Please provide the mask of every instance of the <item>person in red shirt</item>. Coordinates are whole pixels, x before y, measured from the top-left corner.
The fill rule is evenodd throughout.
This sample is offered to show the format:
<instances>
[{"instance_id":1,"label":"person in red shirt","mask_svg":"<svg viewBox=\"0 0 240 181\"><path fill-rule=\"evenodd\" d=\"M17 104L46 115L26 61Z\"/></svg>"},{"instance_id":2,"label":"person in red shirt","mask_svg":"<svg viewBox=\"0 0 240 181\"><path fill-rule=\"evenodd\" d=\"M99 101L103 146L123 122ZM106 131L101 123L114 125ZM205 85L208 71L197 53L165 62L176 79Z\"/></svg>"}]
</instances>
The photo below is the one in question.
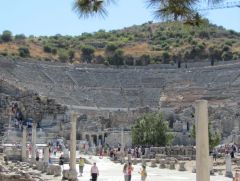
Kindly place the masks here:
<instances>
[{"instance_id":1,"label":"person in red shirt","mask_svg":"<svg viewBox=\"0 0 240 181\"><path fill-rule=\"evenodd\" d=\"M128 177L128 181L131 181L132 174L133 168L131 163L129 162L127 170Z\"/></svg>"}]
</instances>

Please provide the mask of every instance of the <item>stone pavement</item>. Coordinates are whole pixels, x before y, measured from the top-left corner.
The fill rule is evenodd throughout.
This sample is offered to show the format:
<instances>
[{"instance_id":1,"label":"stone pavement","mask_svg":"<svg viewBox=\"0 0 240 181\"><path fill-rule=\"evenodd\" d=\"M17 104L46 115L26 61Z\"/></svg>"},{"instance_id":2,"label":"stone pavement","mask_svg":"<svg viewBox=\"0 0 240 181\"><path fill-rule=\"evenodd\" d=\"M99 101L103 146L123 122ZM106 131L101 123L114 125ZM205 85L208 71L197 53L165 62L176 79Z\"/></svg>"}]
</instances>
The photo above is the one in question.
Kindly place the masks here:
<instances>
[{"instance_id":1,"label":"stone pavement","mask_svg":"<svg viewBox=\"0 0 240 181\"><path fill-rule=\"evenodd\" d=\"M185 172L174 171L167 169L163 169L147 167L148 177L147 176L147 181L195 181L196 179L196 174L191 173L187 171ZM100 175L98 179L98 181L123 181L123 176L122 171L123 165L120 164L116 164L112 162L108 159L107 158L99 159L98 157L94 157L90 160L89 157L85 157L92 162L96 162L99 169ZM90 171L91 165L86 164L84 168L84 172L82 177L78 177L78 181L89 181L90 179ZM140 171L141 167L140 165L134 165L134 170L133 174L132 181L140 181L140 176L138 172ZM232 179L224 177L225 176L212 176L210 181L231 181ZM65 169L69 167L68 165L64 165ZM59 179L55 177L53 180L56 181ZM77 166L77 170L78 172L78 168Z\"/></svg>"}]
</instances>

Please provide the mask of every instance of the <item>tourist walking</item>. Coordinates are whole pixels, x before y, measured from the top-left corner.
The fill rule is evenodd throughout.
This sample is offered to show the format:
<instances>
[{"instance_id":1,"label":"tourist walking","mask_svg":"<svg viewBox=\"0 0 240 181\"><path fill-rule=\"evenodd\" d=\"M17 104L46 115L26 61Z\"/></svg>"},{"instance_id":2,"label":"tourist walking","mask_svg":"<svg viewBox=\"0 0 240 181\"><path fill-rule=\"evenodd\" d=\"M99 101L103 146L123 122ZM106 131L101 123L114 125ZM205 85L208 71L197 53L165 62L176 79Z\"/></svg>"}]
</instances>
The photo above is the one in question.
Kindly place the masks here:
<instances>
[{"instance_id":1,"label":"tourist walking","mask_svg":"<svg viewBox=\"0 0 240 181\"><path fill-rule=\"evenodd\" d=\"M215 162L217 160L217 156L218 154L216 148L213 152L213 158Z\"/></svg>"},{"instance_id":2,"label":"tourist walking","mask_svg":"<svg viewBox=\"0 0 240 181\"><path fill-rule=\"evenodd\" d=\"M128 181L131 181L132 174L133 168L131 163L129 162L127 169L128 179Z\"/></svg>"},{"instance_id":3,"label":"tourist walking","mask_svg":"<svg viewBox=\"0 0 240 181\"><path fill-rule=\"evenodd\" d=\"M123 171L124 177L124 181L128 181L128 174L127 170L128 166L127 164L124 164Z\"/></svg>"},{"instance_id":4,"label":"tourist walking","mask_svg":"<svg viewBox=\"0 0 240 181\"><path fill-rule=\"evenodd\" d=\"M37 149L36 154L36 161L39 161L39 151Z\"/></svg>"},{"instance_id":5,"label":"tourist walking","mask_svg":"<svg viewBox=\"0 0 240 181\"><path fill-rule=\"evenodd\" d=\"M59 164L61 167L63 171L64 168L64 157L62 153L59 159Z\"/></svg>"},{"instance_id":6,"label":"tourist walking","mask_svg":"<svg viewBox=\"0 0 240 181\"><path fill-rule=\"evenodd\" d=\"M146 166L144 165L142 165L142 170L140 172L141 177L141 181L146 181L147 174L146 170Z\"/></svg>"},{"instance_id":7,"label":"tourist walking","mask_svg":"<svg viewBox=\"0 0 240 181\"><path fill-rule=\"evenodd\" d=\"M85 165L85 163L83 158L81 157L80 156L79 165L79 173L81 177L83 173L84 163Z\"/></svg>"},{"instance_id":8,"label":"tourist walking","mask_svg":"<svg viewBox=\"0 0 240 181\"><path fill-rule=\"evenodd\" d=\"M91 172L90 172L92 179L91 181L97 181L97 177L99 176L99 171L97 165L96 167L96 163L94 163L94 164L91 168Z\"/></svg>"}]
</instances>

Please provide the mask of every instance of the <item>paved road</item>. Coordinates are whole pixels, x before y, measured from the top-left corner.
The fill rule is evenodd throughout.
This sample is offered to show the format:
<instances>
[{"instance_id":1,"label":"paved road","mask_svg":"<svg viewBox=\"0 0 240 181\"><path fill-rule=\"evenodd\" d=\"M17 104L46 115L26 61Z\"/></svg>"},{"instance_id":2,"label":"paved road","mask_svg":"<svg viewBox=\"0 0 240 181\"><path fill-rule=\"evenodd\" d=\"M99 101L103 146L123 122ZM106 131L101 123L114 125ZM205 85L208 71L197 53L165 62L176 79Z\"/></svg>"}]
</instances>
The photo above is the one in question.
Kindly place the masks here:
<instances>
[{"instance_id":1,"label":"paved road","mask_svg":"<svg viewBox=\"0 0 240 181\"><path fill-rule=\"evenodd\" d=\"M168 169L164 169L154 168L147 167L148 177L147 176L147 181L195 181L196 179L195 180L196 175L192 173L188 172L184 172L174 171ZM122 165L113 163L106 158L100 159L97 157L93 157L92 159L88 159L92 162L96 162L98 167L99 167L100 175L98 179L98 181L123 181L122 167L124 167ZM90 179L90 169L91 165L85 165L84 172L82 177L78 177L79 181L89 181ZM134 165L134 170L133 174L132 181L140 181L140 176L138 172L142 166L138 165ZM210 181L231 181L232 179L224 177L225 176L212 176ZM68 168L68 164L63 167ZM55 181L58 179L54 178ZM78 171L78 166L77 169Z\"/></svg>"}]
</instances>

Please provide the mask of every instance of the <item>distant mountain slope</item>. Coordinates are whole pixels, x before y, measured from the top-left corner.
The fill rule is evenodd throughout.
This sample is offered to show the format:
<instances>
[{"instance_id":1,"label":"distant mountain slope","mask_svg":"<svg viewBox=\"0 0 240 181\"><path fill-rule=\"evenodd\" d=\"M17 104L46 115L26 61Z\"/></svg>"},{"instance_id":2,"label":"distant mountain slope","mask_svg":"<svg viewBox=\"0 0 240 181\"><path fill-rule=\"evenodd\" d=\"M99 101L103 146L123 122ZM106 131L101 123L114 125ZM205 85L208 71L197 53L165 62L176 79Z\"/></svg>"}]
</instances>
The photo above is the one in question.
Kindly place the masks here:
<instances>
[{"instance_id":1,"label":"distant mountain slope","mask_svg":"<svg viewBox=\"0 0 240 181\"><path fill-rule=\"evenodd\" d=\"M143 65L151 63L171 63L195 61L214 60L226 60L239 59L240 55L240 33L232 30L227 30L221 27L210 24L207 21L199 27L195 27L183 24L179 22L169 23L155 23L149 22L142 25L134 26L118 30L107 32L103 30L93 33L84 33L79 36L61 36L63 35L33 37L35 36L26 37L23 35L18 35L12 36L10 31L3 32L1 36L0 53L3 56L17 57L15 56L30 57L37 59L49 61L101 63L119 65L125 64L132 65Z\"/></svg>"}]
</instances>

